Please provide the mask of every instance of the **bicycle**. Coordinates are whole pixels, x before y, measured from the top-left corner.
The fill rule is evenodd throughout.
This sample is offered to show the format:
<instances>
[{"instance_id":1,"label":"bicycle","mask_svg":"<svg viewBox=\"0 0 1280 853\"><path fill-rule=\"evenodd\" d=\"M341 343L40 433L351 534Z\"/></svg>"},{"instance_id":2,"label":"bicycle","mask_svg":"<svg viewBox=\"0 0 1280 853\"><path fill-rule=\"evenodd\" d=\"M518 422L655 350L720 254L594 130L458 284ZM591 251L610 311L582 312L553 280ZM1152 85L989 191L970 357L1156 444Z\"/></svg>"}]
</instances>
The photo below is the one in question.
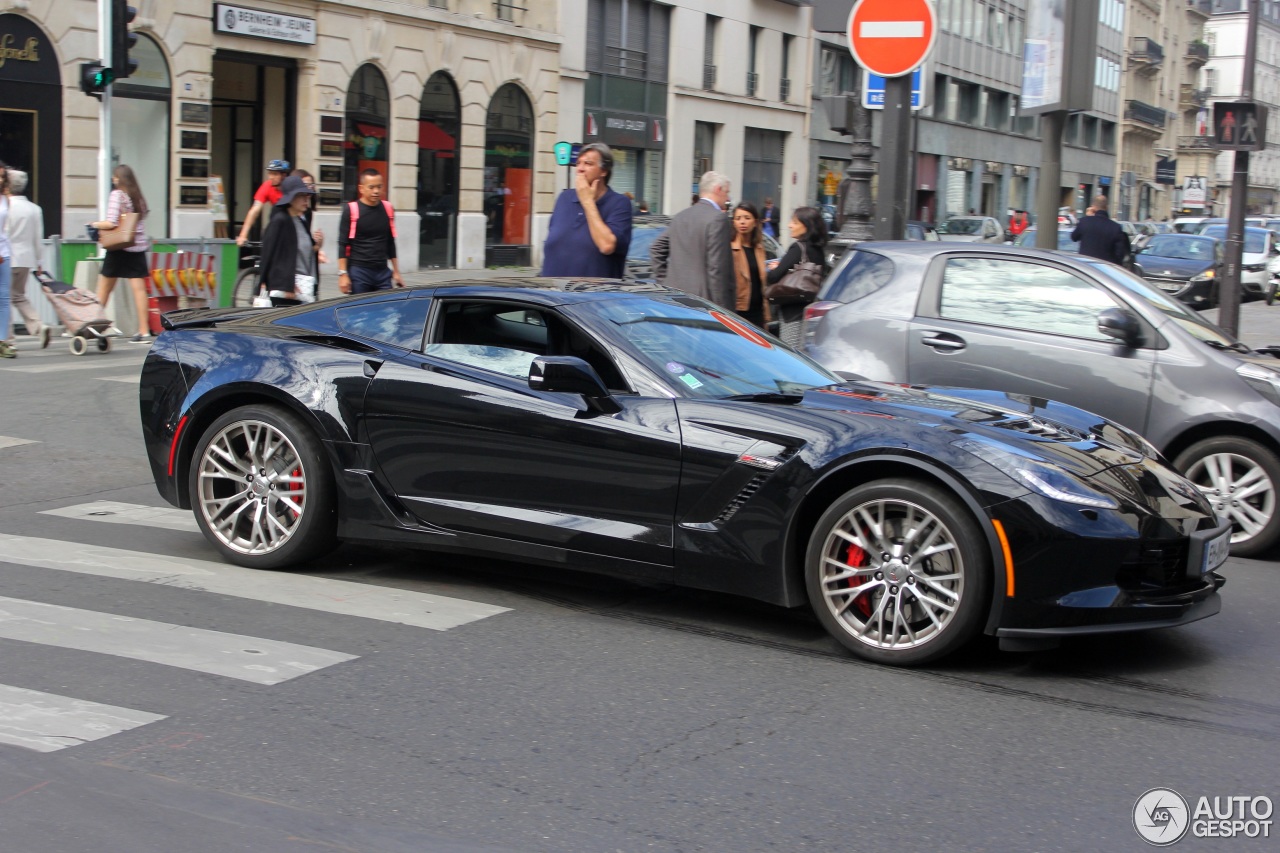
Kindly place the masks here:
<instances>
[{"instance_id":1,"label":"bicycle","mask_svg":"<svg viewBox=\"0 0 1280 853\"><path fill-rule=\"evenodd\" d=\"M261 271L261 242L246 241L243 247L246 253L240 256L241 263L249 265L238 273L233 287L231 303L232 307L252 307L253 300L258 292L258 281Z\"/></svg>"}]
</instances>

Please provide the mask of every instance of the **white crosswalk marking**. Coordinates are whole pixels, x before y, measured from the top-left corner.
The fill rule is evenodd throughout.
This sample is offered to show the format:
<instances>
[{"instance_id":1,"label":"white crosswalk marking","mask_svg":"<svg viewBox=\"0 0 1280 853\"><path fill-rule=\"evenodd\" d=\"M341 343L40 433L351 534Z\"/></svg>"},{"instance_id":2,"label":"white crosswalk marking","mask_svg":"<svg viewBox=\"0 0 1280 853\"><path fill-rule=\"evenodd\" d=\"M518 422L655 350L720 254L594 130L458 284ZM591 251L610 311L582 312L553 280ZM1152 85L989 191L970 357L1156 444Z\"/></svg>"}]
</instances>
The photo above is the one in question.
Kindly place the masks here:
<instances>
[{"instance_id":1,"label":"white crosswalk marking","mask_svg":"<svg viewBox=\"0 0 1280 853\"><path fill-rule=\"evenodd\" d=\"M284 573L247 569L229 564L32 537L0 534L0 561L120 579L150 582L174 587L442 631L509 611L507 608L443 596L339 580Z\"/></svg>"},{"instance_id":2,"label":"white crosswalk marking","mask_svg":"<svg viewBox=\"0 0 1280 853\"><path fill-rule=\"evenodd\" d=\"M165 719L165 716L47 693L4 685L0 685L0 743L23 747L40 752L51 752L102 738Z\"/></svg>"},{"instance_id":3,"label":"white crosswalk marking","mask_svg":"<svg viewBox=\"0 0 1280 853\"><path fill-rule=\"evenodd\" d=\"M55 372L80 371L92 369L123 368L138 368L140 373L143 360L124 360L107 355L103 361L95 361L87 359L76 359L71 362L43 365L16 367L0 367L2 371L33 374L39 374Z\"/></svg>"},{"instance_id":4,"label":"white crosswalk marking","mask_svg":"<svg viewBox=\"0 0 1280 853\"><path fill-rule=\"evenodd\" d=\"M110 523L128 524L199 533L199 528L191 511L168 507L155 507L111 501L97 501L88 503L41 511L42 514Z\"/></svg>"},{"instance_id":5,"label":"white crosswalk marking","mask_svg":"<svg viewBox=\"0 0 1280 853\"><path fill-rule=\"evenodd\" d=\"M280 683L331 665L355 659L354 655L276 641L0 596L0 638L92 652L162 664L268 685Z\"/></svg>"},{"instance_id":6,"label":"white crosswalk marking","mask_svg":"<svg viewBox=\"0 0 1280 853\"><path fill-rule=\"evenodd\" d=\"M133 384L137 384L141 378L139 373L138 375L122 376L116 376L96 377L103 381L112 381Z\"/></svg>"},{"instance_id":7,"label":"white crosswalk marking","mask_svg":"<svg viewBox=\"0 0 1280 853\"><path fill-rule=\"evenodd\" d=\"M31 444L40 443L34 440L5 436L0 436L0 449Z\"/></svg>"}]
</instances>

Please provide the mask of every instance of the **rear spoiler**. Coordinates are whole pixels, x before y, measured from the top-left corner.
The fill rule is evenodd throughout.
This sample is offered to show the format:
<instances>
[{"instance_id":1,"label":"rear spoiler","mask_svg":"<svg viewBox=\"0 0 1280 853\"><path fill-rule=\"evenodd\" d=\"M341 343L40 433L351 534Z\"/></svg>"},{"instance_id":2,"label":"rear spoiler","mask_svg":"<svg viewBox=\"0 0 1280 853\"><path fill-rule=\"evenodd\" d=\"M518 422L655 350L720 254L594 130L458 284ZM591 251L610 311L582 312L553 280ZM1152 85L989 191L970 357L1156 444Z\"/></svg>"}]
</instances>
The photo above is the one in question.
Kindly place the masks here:
<instances>
[{"instance_id":1,"label":"rear spoiler","mask_svg":"<svg viewBox=\"0 0 1280 853\"><path fill-rule=\"evenodd\" d=\"M202 328L215 326L222 322L246 318L271 309L246 307L244 308L191 308L167 312L161 315L161 324L164 329L169 330L188 328Z\"/></svg>"}]
</instances>

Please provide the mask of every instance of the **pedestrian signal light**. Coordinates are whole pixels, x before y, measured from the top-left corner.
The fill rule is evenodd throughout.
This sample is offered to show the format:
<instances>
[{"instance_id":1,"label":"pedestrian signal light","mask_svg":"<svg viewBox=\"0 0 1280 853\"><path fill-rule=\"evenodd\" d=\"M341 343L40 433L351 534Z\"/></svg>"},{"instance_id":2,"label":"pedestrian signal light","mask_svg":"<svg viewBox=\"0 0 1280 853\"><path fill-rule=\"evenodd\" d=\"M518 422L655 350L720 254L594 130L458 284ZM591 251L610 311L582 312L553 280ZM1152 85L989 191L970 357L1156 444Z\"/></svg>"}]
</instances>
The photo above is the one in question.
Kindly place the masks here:
<instances>
[{"instance_id":1,"label":"pedestrian signal light","mask_svg":"<svg viewBox=\"0 0 1280 853\"><path fill-rule=\"evenodd\" d=\"M138 38L137 34L130 31L129 26L136 17L137 11L133 6L128 5L127 0L111 0L112 6L111 29L111 49L110 56L111 68L114 73L114 79L122 79L130 76L138 69L138 61L129 56L130 49L134 47Z\"/></svg>"},{"instance_id":2,"label":"pedestrian signal light","mask_svg":"<svg viewBox=\"0 0 1280 853\"><path fill-rule=\"evenodd\" d=\"M100 62L88 62L80 64L81 72L80 87L83 92L94 97L100 98L102 93L112 82L114 78L112 69L106 67Z\"/></svg>"},{"instance_id":3,"label":"pedestrian signal light","mask_svg":"<svg viewBox=\"0 0 1280 853\"><path fill-rule=\"evenodd\" d=\"M1267 111L1265 107L1256 103L1246 101L1232 102L1220 101L1214 103L1214 147L1222 150L1265 151L1265 132L1267 121Z\"/></svg>"}]
</instances>

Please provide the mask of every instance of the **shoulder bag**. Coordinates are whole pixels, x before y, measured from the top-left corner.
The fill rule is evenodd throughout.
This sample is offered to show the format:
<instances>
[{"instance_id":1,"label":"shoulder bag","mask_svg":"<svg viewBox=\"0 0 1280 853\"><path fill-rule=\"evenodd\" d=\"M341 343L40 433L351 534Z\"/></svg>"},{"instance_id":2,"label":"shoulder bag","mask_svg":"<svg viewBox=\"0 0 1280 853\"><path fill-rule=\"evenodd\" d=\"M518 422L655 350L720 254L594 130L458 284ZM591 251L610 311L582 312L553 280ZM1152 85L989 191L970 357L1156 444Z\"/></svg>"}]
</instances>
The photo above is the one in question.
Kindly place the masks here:
<instances>
[{"instance_id":1,"label":"shoulder bag","mask_svg":"<svg viewBox=\"0 0 1280 853\"><path fill-rule=\"evenodd\" d=\"M765 287L765 296L769 301L777 305L806 304L813 302L821 287L823 276L822 264L805 260L798 263L778 281Z\"/></svg>"},{"instance_id":2,"label":"shoulder bag","mask_svg":"<svg viewBox=\"0 0 1280 853\"><path fill-rule=\"evenodd\" d=\"M117 227L113 229L99 231L99 246L106 250L115 250L127 248L134 244L137 225L140 217L136 212L122 212Z\"/></svg>"}]
</instances>

